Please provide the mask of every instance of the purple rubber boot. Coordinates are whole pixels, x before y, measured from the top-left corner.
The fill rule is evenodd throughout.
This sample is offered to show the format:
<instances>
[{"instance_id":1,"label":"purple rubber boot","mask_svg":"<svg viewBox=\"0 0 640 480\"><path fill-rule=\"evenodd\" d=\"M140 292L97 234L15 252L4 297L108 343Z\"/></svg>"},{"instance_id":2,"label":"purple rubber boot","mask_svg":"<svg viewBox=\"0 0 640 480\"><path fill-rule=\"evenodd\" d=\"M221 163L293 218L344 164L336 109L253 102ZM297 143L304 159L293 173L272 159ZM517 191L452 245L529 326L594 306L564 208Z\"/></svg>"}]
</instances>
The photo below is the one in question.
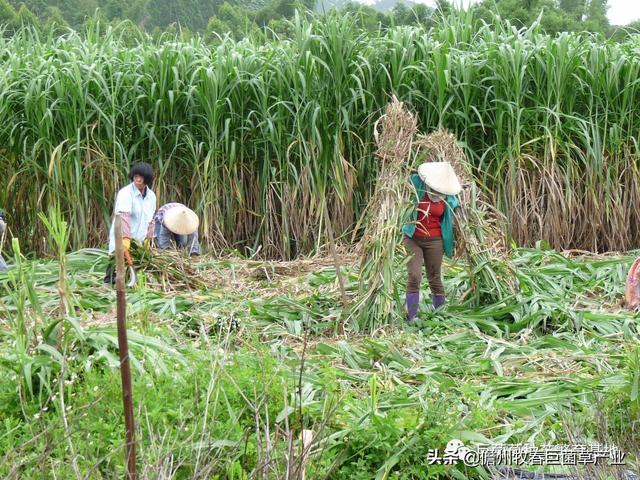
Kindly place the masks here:
<instances>
[{"instance_id":1,"label":"purple rubber boot","mask_svg":"<svg viewBox=\"0 0 640 480\"><path fill-rule=\"evenodd\" d=\"M432 298L433 305L434 309L440 309L445 303L445 296L443 295L434 295Z\"/></svg>"},{"instance_id":2,"label":"purple rubber boot","mask_svg":"<svg viewBox=\"0 0 640 480\"><path fill-rule=\"evenodd\" d=\"M418 309L419 305L419 299L420 295L418 291L413 293L407 293L406 295L407 317L407 321L412 321L417 314Z\"/></svg>"}]
</instances>

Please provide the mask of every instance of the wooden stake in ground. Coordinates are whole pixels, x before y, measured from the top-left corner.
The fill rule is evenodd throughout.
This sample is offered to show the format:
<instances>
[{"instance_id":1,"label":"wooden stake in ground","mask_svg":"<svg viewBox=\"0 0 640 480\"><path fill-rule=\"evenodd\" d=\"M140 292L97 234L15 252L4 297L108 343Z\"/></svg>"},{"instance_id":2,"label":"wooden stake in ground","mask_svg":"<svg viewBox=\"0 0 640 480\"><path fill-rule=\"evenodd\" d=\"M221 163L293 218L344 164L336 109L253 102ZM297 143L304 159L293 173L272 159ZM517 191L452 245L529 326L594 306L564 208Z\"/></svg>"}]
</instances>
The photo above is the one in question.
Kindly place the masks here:
<instances>
[{"instance_id":1,"label":"wooden stake in ground","mask_svg":"<svg viewBox=\"0 0 640 480\"><path fill-rule=\"evenodd\" d=\"M128 344L126 326L126 305L125 282L124 250L122 243L122 222L120 214L116 214L115 222L116 264L117 321L118 340L120 361L126 434L126 480L135 480L136 476L135 426L133 412L131 374L130 369Z\"/></svg>"}]
</instances>

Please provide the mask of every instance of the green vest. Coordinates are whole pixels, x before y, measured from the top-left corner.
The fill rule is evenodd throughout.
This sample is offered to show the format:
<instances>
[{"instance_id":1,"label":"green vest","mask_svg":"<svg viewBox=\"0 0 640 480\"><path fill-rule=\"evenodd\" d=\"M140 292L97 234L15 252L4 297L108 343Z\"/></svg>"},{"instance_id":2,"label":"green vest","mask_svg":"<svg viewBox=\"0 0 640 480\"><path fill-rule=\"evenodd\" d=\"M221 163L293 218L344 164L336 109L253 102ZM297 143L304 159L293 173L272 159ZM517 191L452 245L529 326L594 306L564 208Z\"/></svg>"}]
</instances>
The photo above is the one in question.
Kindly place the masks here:
<instances>
[{"instance_id":1,"label":"green vest","mask_svg":"<svg viewBox=\"0 0 640 480\"><path fill-rule=\"evenodd\" d=\"M452 258L454 254L455 245L454 240L454 230L453 226L454 220L453 210L458 207L459 203L457 196L447 195L445 198L446 207L441 222L441 228L444 252L447 257ZM410 179L416 194L413 199L414 208L411 214L411 222L404 225L402 229L403 233L412 239L415 232L418 213L418 205L420 201L426 193L426 186L417 173L412 173Z\"/></svg>"}]
</instances>

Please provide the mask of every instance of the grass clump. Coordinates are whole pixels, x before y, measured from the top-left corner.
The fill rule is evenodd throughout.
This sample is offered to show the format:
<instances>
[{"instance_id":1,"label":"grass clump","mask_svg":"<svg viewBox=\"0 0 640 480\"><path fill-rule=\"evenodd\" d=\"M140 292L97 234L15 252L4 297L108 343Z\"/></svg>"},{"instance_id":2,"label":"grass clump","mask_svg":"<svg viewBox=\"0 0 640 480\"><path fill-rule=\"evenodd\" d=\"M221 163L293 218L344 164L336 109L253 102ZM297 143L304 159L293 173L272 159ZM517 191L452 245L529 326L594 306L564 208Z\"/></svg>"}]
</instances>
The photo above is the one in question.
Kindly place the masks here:
<instances>
[{"instance_id":1,"label":"grass clump","mask_svg":"<svg viewBox=\"0 0 640 480\"><path fill-rule=\"evenodd\" d=\"M420 328L389 331L381 328L374 336L354 332L336 333L340 295L332 260L312 269L307 261L278 267L241 260L201 258L194 266L204 273L215 272L231 281L215 289L192 292L165 292L160 285L142 283L129 292L129 337L132 344L135 407L142 478L283 478L304 470L308 479L386 478L479 479L483 471L458 465L427 465L427 449L444 449L449 439L460 438L468 445L535 443L609 443L626 451L628 470L637 469L636 417L638 320L618 306L633 255L582 257L534 247L510 252L522 287L515 297L477 308L471 297L452 304L445 314L419 314ZM20 395L20 370L0 365L0 477L12 479L75 478L73 458L80 474L93 478L121 478L124 470L122 408L115 351L114 292L100 283L106 260L105 252L87 250L67 254L68 295L78 320L67 321L66 375L56 367L39 395ZM19 354L13 335L15 318L21 311L32 333L28 355L39 345L41 329L34 320L39 307L44 324L58 319L58 261L19 259L21 267L0 275L0 350L2 356ZM445 270L446 289L465 292L472 285L468 270L459 264ZM348 295L358 293L357 260L346 267ZM254 275L263 269L270 273L272 286L263 289L264 278ZM403 270L397 269L394 278L399 290L405 282ZM22 274L27 288L12 288ZM68 428L62 422L61 387ZM39 302L30 305L29 287ZM305 454L302 437L312 439Z\"/></svg>"}]
</instances>

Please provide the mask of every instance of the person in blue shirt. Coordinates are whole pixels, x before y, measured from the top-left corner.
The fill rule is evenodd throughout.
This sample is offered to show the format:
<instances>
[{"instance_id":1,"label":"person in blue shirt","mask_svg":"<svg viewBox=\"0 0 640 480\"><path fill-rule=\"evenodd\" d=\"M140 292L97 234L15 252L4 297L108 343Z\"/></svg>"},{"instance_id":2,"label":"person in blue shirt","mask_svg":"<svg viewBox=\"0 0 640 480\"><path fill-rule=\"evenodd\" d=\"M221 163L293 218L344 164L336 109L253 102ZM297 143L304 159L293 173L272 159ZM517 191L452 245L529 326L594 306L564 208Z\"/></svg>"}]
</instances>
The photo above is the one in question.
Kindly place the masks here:
<instances>
[{"instance_id":1,"label":"person in blue shirt","mask_svg":"<svg viewBox=\"0 0 640 480\"><path fill-rule=\"evenodd\" d=\"M0 209L0 245L4 245L3 241L5 237L6 232L5 213ZM0 272L8 271L8 267L0 253Z\"/></svg>"},{"instance_id":2,"label":"person in blue shirt","mask_svg":"<svg viewBox=\"0 0 640 480\"><path fill-rule=\"evenodd\" d=\"M417 314L419 306L423 263L426 270L432 297L432 306L437 309L445 305L445 293L441 275L441 267L444 254L450 258L454 255L453 211L460 204L457 196L461 190L461 185L451 165L447 162L427 162L420 165L417 172L413 172L409 177L414 193L413 200L414 208L411 213L411 221L403 226L403 244L411 257L407 265L408 273L406 296L407 320L411 323Z\"/></svg>"},{"instance_id":3,"label":"person in blue shirt","mask_svg":"<svg viewBox=\"0 0 640 480\"><path fill-rule=\"evenodd\" d=\"M198 237L198 233L199 219L196 213L181 203L176 202L172 202L164 205L157 210L153 219L154 245L161 249L182 248L187 250L190 256L200 256L200 247Z\"/></svg>"}]
</instances>

